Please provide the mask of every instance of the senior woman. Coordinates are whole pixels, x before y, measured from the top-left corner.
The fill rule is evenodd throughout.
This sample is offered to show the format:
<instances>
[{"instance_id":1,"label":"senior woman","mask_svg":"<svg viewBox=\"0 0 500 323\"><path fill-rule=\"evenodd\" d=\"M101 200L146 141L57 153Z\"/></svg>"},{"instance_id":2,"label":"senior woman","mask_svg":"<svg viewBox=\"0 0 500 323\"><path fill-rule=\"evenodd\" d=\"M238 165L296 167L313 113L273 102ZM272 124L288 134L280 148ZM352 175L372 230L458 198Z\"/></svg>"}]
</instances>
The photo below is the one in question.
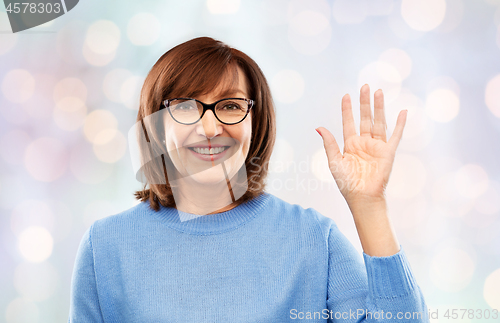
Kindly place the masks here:
<instances>
[{"instance_id":1,"label":"senior woman","mask_svg":"<svg viewBox=\"0 0 500 323\"><path fill-rule=\"evenodd\" d=\"M275 139L275 112L269 87L261 70L253 60L240 51L212 38L200 37L181 44L166 52L151 69L142 88L137 126L131 138L137 138L140 167L137 175L147 184L135 195L141 202L128 210L94 222L84 235L78 251L72 281L69 322L285 322L305 319L320 322L428 322L427 310L423 296L389 220L384 192L406 120L406 111L400 111L393 135L387 141L382 90L374 93L374 121L371 115L369 86L363 86L360 93L361 109L360 135L356 134L349 95L342 99L344 149L341 153L334 137L326 128L316 129L323 138L331 172L351 210L363 249L362 258L332 220L311 209L288 203L264 191L268 165Z\"/></svg>"}]
</instances>

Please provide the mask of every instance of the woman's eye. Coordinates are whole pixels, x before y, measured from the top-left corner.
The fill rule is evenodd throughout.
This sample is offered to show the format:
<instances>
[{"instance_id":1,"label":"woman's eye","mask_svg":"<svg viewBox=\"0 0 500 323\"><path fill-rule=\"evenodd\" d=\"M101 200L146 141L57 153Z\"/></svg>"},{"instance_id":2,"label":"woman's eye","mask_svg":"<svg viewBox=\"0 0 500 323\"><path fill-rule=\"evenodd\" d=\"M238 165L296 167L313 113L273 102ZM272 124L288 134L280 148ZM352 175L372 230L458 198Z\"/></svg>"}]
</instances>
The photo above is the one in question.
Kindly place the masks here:
<instances>
[{"instance_id":1,"label":"woman's eye","mask_svg":"<svg viewBox=\"0 0 500 323\"><path fill-rule=\"evenodd\" d=\"M175 109L178 110L184 110L184 111L193 109L193 106L186 104L178 104Z\"/></svg>"},{"instance_id":2,"label":"woman's eye","mask_svg":"<svg viewBox=\"0 0 500 323\"><path fill-rule=\"evenodd\" d=\"M237 110L241 108L238 105L234 104L228 104L230 105L225 105L223 108L223 109L228 110Z\"/></svg>"}]
</instances>

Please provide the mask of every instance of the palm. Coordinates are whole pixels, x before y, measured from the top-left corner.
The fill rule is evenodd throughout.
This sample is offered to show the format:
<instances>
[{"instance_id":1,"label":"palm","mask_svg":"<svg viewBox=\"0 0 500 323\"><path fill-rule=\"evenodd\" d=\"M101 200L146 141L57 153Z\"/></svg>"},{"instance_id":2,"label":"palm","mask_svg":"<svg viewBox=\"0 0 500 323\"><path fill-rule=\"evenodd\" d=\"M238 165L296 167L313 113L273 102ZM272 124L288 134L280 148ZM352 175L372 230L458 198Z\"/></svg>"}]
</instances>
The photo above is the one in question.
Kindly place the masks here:
<instances>
[{"instance_id":1,"label":"palm","mask_svg":"<svg viewBox=\"0 0 500 323\"><path fill-rule=\"evenodd\" d=\"M406 118L406 113L400 113L395 130L388 142L386 138L386 125L382 90L375 92L375 113L374 123L372 120L370 102L370 91L367 84L361 88L360 99L360 113L361 111L360 135L356 134L350 97L346 94L342 100L342 112L344 143L344 151L342 155L334 137L327 129L322 127L318 129L324 140L330 170L341 192L348 202L354 200L369 198L375 199L384 197L384 192L388 182L392 167L396 150L401 138Z\"/></svg>"}]
</instances>

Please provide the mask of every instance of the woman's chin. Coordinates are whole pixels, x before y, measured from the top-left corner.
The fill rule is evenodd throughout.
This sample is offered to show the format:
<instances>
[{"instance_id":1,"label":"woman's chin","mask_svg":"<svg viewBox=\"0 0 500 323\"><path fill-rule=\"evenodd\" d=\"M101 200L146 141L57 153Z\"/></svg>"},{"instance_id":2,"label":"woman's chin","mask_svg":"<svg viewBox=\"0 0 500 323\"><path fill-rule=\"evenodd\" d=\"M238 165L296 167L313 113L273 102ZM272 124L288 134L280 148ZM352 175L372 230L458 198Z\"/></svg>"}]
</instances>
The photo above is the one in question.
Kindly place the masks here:
<instances>
[{"instance_id":1,"label":"woman's chin","mask_svg":"<svg viewBox=\"0 0 500 323\"><path fill-rule=\"evenodd\" d=\"M213 167L202 172L198 172L189 175L189 180L196 183L206 185L218 185L227 186L226 179L225 175L221 167Z\"/></svg>"}]
</instances>

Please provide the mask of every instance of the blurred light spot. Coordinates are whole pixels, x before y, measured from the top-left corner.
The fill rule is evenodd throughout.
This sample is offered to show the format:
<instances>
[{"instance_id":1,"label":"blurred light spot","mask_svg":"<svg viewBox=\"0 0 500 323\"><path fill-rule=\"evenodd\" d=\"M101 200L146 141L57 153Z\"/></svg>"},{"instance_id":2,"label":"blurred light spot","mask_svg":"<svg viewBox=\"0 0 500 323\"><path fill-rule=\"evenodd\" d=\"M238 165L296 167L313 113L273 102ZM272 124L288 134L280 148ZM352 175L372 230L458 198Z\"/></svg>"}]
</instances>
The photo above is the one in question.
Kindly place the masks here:
<instances>
[{"instance_id":1,"label":"blurred light spot","mask_svg":"<svg viewBox=\"0 0 500 323\"><path fill-rule=\"evenodd\" d=\"M65 21L65 25L58 30L56 40L55 49L61 61L73 65L78 64L78 65L82 64L83 59L82 52L82 45L84 42L85 34L88 28L88 22L80 20L73 19L71 20Z\"/></svg>"},{"instance_id":2,"label":"blurred light spot","mask_svg":"<svg viewBox=\"0 0 500 323\"><path fill-rule=\"evenodd\" d=\"M261 19L260 23L267 25L282 25L287 23L287 10L283 10L288 4L289 0L276 0L272 1L262 1L260 4Z\"/></svg>"},{"instance_id":3,"label":"blurred light spot","mask_svg":"<svg viewBox=\"0 0 500 323\"><path fill-rule=\"evenodd\" d=\"M46 300L54 294L59 284L59 275L56 269L47 261L35 264L31 263L22 263L15 268L14 275L14 285L19 294L28 299L38 302Z\"/></svg>"},{"instance_id":4,"label":"blurred light spot","mask_svg":"<svg viewBox=\"0 0 500 323\"><path fill-rule=\"evenodd\" d=\"M488 215L496 215L496 213L500 212L500 183L494 180L488 180L489 185L487 190L477 198L475 208L480 213Z\"/></svg>"},{"instance_id":5,"label":"blurred light spot","mask_svg":"<svg viewBox=\"0 0 500 323\"><path fill-rule=\"evenodd\" d=\"M286 10L288 22L291 23L295 17L301 13L301 12L310 10L324 14L328 19L331 11L330 3L326 0L292 0L281 3L288 6L287 10ZM285 9L282 6L281 10Z\"/></svg>"},{"instance_id":6,"label":"blurred light spot","mask_svg":"<svg viewBox=\"0 0 500 323\"><path fill-rule=\"evenodd\" d=\"M494 24L500 27L499 24L500 26L500 6L498 6L495 12L494 17ZM499 40L498 37L499 36L497 32L497 41ZM498 31L500 34L500 29ZM497 43L498 45L498 42ZM499 45L500 47L500 44Z\"/></svg>"},{"instance_id":7,"label":"blurred light spot","mask_svg":"<svg viewBox=\"0 0 500 323\"><path fill-rule=\"evenodd\" d=\"M12 209L19 203L24 199L24 197L31 193L32 191L28 189L27 185L20 178L19 174L12 172L6 173L4 172L1 177L1 186L2 190L0 196L0 206L4 209ZM24 172L23 177L27 177Z\"/></svg>"},{"instance_id":8,"label":"blurred light spot","mask_svg":"<svg viewBox=\"0 0 500 323\"><path fill-rule=\"evenodd\" d=\"M17 125L21 125L25 124L29 116L28 115L26 110L21 108L19 105L11 104L10 105L8 109L0 109L1 116L2 116L5 121L11 123L9 124Z\"/></svg>"},{"instance_id":9,"label":"blurred light spot","mask_svg":"<svg viewBox=\"0 0 500 323\"><path fill-rule=\"evenodd\" d=\"M407 199L412 198L421 192L426 182L427 173L423 164L417 157L407 154L398 154L395 158L390 180L387 189L387 195L393 197Z\"/></svg>"},{"instance_id":10,"label":"blurred light spot","mask_svg":"<svg viewBox=\"0 0 500 323\"><path fill-rule=\"evenodd\" d=\"M118 122L114 115L110 112L106 110L95 110L90 113L87 116L84 123L84 133L87 140L92 143L95 141L100 132L110 129L115 131L117 128Z\"/></svg>"},{"instance_id":11,"label":"blurred light spot","mask_svg":"<svg viewBox=\"0 0 500 323\"><path fill-rule=\"evenodd\" d=\"M100 219L119 213L119 210L110 202L106 200L100 200L92 202L85 207L84 212L83 218L84 226L87 227L91 226L94 222Z\"/></svg>"},{"instance_id":12,"label":"blurred light spot","mask_svg":"<svg viewBox=\"0 0 500 323\"><path fill-rule=\"evenodd\" d=\"M20 103L25 102L32 97L35 87L35 81L32 75L28 71L20 69L16 69L8 72L4 77L2 83L2 92L6 99L12 102L16 103Z\"/></svg>"},{"instance_id":13,"label":"blurred light spot","mask_svg":"<svg viewBox=\"0 0 500 323\"><path fill-rule=\"evenodd\" d=\"M110 54L116 51L120 42L120 31L118 27L112 22L107 20L100 20L93 23L88 29L86 35L85 43L92 52L103 55Z\"/></svg>"},{"instance_id":14,"label":"blurred light spot","mask_svg":"<svg viewBox=\"0 0 500 323\"><path fill-rule=\"evenodd\" d=\"M445 89L450 90L456 94L457 98L460 94L460 87L458 83L452 77L440 75L433 78L428 82L426 87L428 92L431 92L438 89Z\"/></svg>"},{"instance_id":15,"label":"blurred light spot","mask_svg":"<svg viewBox=\"0 0 500 323\"><path fill-rule=\"evenodd\" d=\"M122 87L125 81L130 77L132 77L132 73L128 70L119 68L120 69L115 69L106 74L104 78L103 85L103 91L106 96L110 101L117 102L121 102L121 98L120 96Z\"/></svg>"},{"instance_id":16,"label":"blurred light spot","mask_svg":"<svg viewBox=\"0 0 500 323\"><path fill-rule=\"evenodd\" d=\"M51 182L63 175L66 170L67 164L67 158L65 148L59 140L54 138L42 137L34 141L27 147L24 158L24 164L29 173L37 180L45 182Z\"/></svg>"},{"instance_id":17,"label":"blurred light spot","mask_svg":"<svg viewBox=\"0 0 500 323\"><path fill-rule=\"evenodd\" d=\"M485 96L485 100L486 104L489 109L496 117L500 118L500 74L489 81L486 87Z\"/></svg>"},{"instance_id":18,"label":"blurred light spot","mask_svg":"<svg viewBox=\"0 0 500 323\"><path fill-rule=\"evenodd\" d=\"M145 79L140 76L129 76L123 83L120 90L120 97L121 101L127 108L137 110L139 109L139 104L140 92L143 85Z\"/></svg>"},{"instance_id":19,"label":"blurred light spot","mask_svg":"<svg viewBox=\"0 0 500 323\"><path fill-rule=\"evenodd\" d=\"M5 315L6 323L39 323L39 311L38 307L35 302L31 300L23 298L16 298L7 305Z\"/></svg>"},{"instance_id":20,"label":"blurred light spot","mask_svg":"<svg viewBox=\"0 0 500 323\"><path fill-rule=\"evenodd\" d=\"M119 131L115 129L107 129L99 132L95 138L93 148L95 154L98 159L104 162L109 163L114 163L121 159L125 153L127 148L127 142L125 136Z\"/></svg>"},{"instance_id":21,"label":"blurred light spot","mask_svg":"<svg viewBox=\"0 0 500 323\"><path fill-rule=\"evenodd\" d=\"M464 0L454 0L452 1L446 1L446 13L443 21L436 29L437 32L447 33L452 31L456 29L460 24L462 20L464 12Z\"/></svg>"},{"instance_id":22,"label":"blurred light spot","mask_svg":"<svg viewBox=\"0 0 500 323\"><path fill-rule=\"evenodd\" d=\"M327 155L324 149L319 149L312 155L311 166L311 170L314 176L318 179L324 182L336 182L329 168Z\"/></svg>"},{"instance_id":23,"label":"blurred light spot","mask_svg":"<svg viewBox=\"0 0 500 323\"><path fill-rule=\"evenodd\" d=\"M374 16L388 15L392 13L394 6L394 0L371 0L367 1L367 15Z\"/></svg>"},{"instance_id":24,"label":"blurred light spot","mask_svg":"<svg viewBox=\"0 0 500 323\"><path fill-rule=\"evenodd\" d=\"M0 55L2 55L8 52L16 45L17 41L17 34L13 34L9 33L10 34L2 34L0 44ZM4 12L0 12L0 30L4 31L11 30L10 24L9 23L9 19L6 13Z\"/></svg>"},{"instance_id":25,"label":"blurred light spot","mask_svg":"<svg viewBox=\"0 0 500 323\"><path fill-rule=\"evenodd\" d=\"M497 214L494 214L490 215L481 213L474 210L471 212L466 213L464 217L463 218L463 222L467 225L472 228L478 228L482 230L475 230L472 232L484 231L484 229L493 225L494 225L497 220Z\"/></svg>"},{"instance_id":26,"label":"blurred light spot","mask_svg":"<svg viewBox=\"0 0 500 323\"><path fill-rule=\"evenodd\" d=\"M128 23L127 30L127 35L132 44L139 46L147 46L152 44L159 38L161 25L155 15L148 13L138 13L131 18Z\"/></svg>"},{"instance_id":27,"label":"blurred light spot","mask_svg":"<svg viewBox=\"0 0 500 323\"><path fill-rule=\"evenodd\" d=\"M294 151L292 146L287 140L283 139L277 139L273 151L269 165L269 171L272 173L278 173L287 172L292 164L294 163Z\"/></svg>"},{"instance_id":28,"label":"blurred light spot","mask_svg":"<svg viewBox=\"0 0 500 323\"><path fill-rule=\"evenodd\" d=\"M331 39L332 29L330 25L329 19L331 8L328 2L323 0L293 0L288 3L287 18L289 24L288 33L288 39L292 47L299 53L309 56L319 54L327 48Z\"/></svg>"},{"instance_id":29,"label":"blurred light spot","mask_svg":"<svg viewBox=\"0 0 500 323\"><path fill-rule=\"evenodd\" d=\"M436 287L447 292L456 292L461 290L467 286L470 282L475 269L475 264L474 262L467 252L461 249L452 247L447 247L434 256L431 264L430 273L430 277Z\"/></svg>"},{"instance_id":30,"label":"blurred light spot","mask_svg":"<svg viewBox=\"0 0 500 323\"><path fill-rule=\"evenodd\" d=\"M393 214L400 214L403 216L395 216L393 219L397 231L400 228L409 228L414 229L428 218L429 209L427 200L424 194L420 193L414 197L414 198L403 205L401 205L402 209L394 210Z\"/></svg>"},{"instance_id":31,"label":"blurred light spot","mask_svg":"<svg viewBox=\"0 0 500 323\"><path fill-rule=\"evenodd\" d=\"M425 211L425 214L419 213L421 217L425 219L414 226L405 231L406 238L408 239L417 245L428 247L434 246L442 237L447 235L449 230L449 226L443 214L447 212L445 209L438 207L431 207ZM407 218L411 218L411 213L410 214L401 214L401 217ZM409 206L408 209L411 212L411 208ZM410 220L409 223L414 222Z\"/></svg>"},{"instance_id":32,"label":"blurred light spot","mask_svg":"<svg viewBox=\"0 0 500 323\"><path fill-rule=\"evenodd\" d=\"M277 101L284 103L292 103L296 101L301 98L304 92L305 83L301 75L297 71L291 70L282 70L276 74L271 81L274 96Z\"/></svg>"},{"instance_id":33,"label":"blurred light spot","mask_svg":"<svg viewBox=\"0 0 500 323\"><path fill-rule=\"evenodd\" d=\"M400 12L393 11L393 13L387 16L387 22L390 28L394 35L401 39L406 40L415 40L421 38L425 33L421 31L414 30L406 23L402 16ZM393 39L389 33L385 33L380 29L377 34L383 37L391 37L387 39ZM415 56L414 51L415 49L412 49L412 56L415 62L418 58ZM398 1L398 9L400 6L400 1Z\"/></svg>"},{"instance_id":34,"label":"blurred light spot","mask_svg":"<svg viewBox=\"0 0 500 323\"><path fill-rule=\"evenodd\" d=\"M31 226L26 229L19 235L18 242L18 246L20 251L22 255L27 261L32 262L41 262L49 258L52 253L53 247L53 239L50 233L45 228L37 226Z\"/></svg>"},{"instance_id":35,"label":"blurred light spot","mask_svg":"<svg viewBox=\"0 0 500 323\"><path fill-rule=\"evenodd\" d=\"M85 43L83 47L83 49L82 53L86 61L90 64L94 66L104 66L108 64L112 61L113 61L116 55L116 51L110 52L112 53L102 54L98 54L90 50L86 43Z\"/></svg>"},{"instance_id":36,"label":"blurred light spot","mask_svg":"<svg viewBox=\"0 0 500 323\"><path fill-rule=\"evenodd\" d=\"M31 140L30 136L25 132L21 130L15 129L3 135L0 139L0 154L5 161L13 165L20 164L23 162L24 153L26 148L29 144Z\"/></svg>"},{"instance_id":37,"label":"blurred light spot","mask_svg":"<svg viewBox=\"0 0 500 323\"><path fill-rule=\"evenodd\" d=\"M235 13L239 10L240 4L240 0L207 0L207 6L210 13L215 14L231 14Z\"/></svg>"},{"instance_id":38,"label":"blurred light spot","mask_svg":"<svg viewBox=\"0 0 500 323\"><path fill-rule=\"evenodd\" d=\"M434 124L429 119L425 113L423 102L416 96L407 89L402 89L401 93L396 99L396 100L386 105L386 120L388 125L395 125L400 110L404 109L408 109L408 119L404 131L404 136L400 143L399 147L404 150L409 151L419 151L426 147L432 140L434 132Z\"/></svg>"},{"instance_id":39,"label":"blurred light spot","mask_svg":"<svg viewBox=\"0 0 500 323\"><path fill-rule=\"evenodd\" d=\"M86 102L87 96L88 91L86 86L80 79L76 78L64 78L55 85L53 95L55 103L67 97L74 97L80 99L81 101Z\"/></svg>"},{"instance_id":40,"label":"blurred light spot","mask_svg":"<svg viewBox=\"0 0 500 323\"><path fill-rule=\"evenodd\" d=\"M327 26L329 27L325 29L320 33L313 36L308 36L300 34L296 32L291 28L288 29L288 39L291 45L298 53L309 56L317 55L323 51L327 48L330 42L332 33L330 25Z\"/></svg>"},{"instance_id":41,"label":"blurred light spot","mask_svg":"<svg viewBox=\"0 0 500 323\"><path fill-rule=\"evenodd\" d=\"M484 284L483 295L485 300L490 307L494 309L499 309L500 307L500 268L490 274L486 279Z\"/></svg>"},{"instance_id":42,"label":"blurred light spot","mask_svg":"<svg viewBox=\"0 0 500 323\"><path fill-rule=\"evenodd\" d=\"M53 90L56 80L55 75L42 73L34 74L36 88L34 95L37 99L32 99L20 105L26 111L29 116L37 121L37 124L45 125L50 123L50 119L52 115L53 106L53 102L50 94Z\"/></svg>"},{"instance_id":43,"label":"blurred light spot","mask_svg":"<svg viewBox=\"0 0 500 323\"><path fill-rule=\"evenodd\" d=\"M406 23L412 28L419 31L429 31L435 28L442 23L446 13L446 0L403 0L401 6L401 14Z\"/></svg>"},{"instance_id":44,"label":"blurred light spot","mask_svg":"<svg viewBox=\"0 0 500 323\"><path fill-rule=\"evenodd\" d=\"M481 166L473 164L467 164L460 168L456 173L454 182L456 186L458 193L464 197L471 198L477 198L488 190L489 183L488 175Z\"/></svg>"},{"instance_id":45,"label":"blurred light spot","mask_svg":"<svg viewBox=\"0 0 500 323\"><path fill-rule=\"evenodd\" d=\"M479 246L484 255L492 255L496 257L500 256L500 249L496 246L500 245L500 226L497 222L492 225L484 226L486 227L480 227L480 230L475 229L475 236L469 238L474 244Z\"/></svg>"},{"instance_id":46,"label":"blurred light spot","mask_svg":"<svg viewBox=\"0 0 500 323\"><path fill-rule=\"evenodd\" d=\"M288 39L293 48L298 52L305 55L315 55L321 52L327 48L331 38L331 27L327 17L321 12L310 10L305 10L298 13L289 19Z\"/></svg>"},{"instance_id":47,"label":"blurred light spot","mask_svg":"<svg viewBox=\"0 0 500 323\"><path fill-rule=\"evenodd\" d=\"M437 89L430 93L427 98L426 105L426 114L433 120L439 122L448 122L455 118L459 114L460 102L458 97L453 91L446 89Z\"/></svg>"},{"instance_id":48,"label":"blurred light spot","mask_svg":"<svg viewBox=\"0 0 500 323\"><path fill-rule=\"evenodd\" d=\"M104 163L98 160L95 156L90 145L86 143L81 143L72 147L70 162L70 169L73 174L80 182L88 184L95 184L100 183L107 179L111 174L113 170L113 164Z\"/></svg>"},{"instance_id":49,"label":"blurred light spot","mask_svg":"<svg viewBox=\"0 0 500 323\"><path fill-rule=\"evenodd\" d=\"M371 89L382 89L384 93L384 99L386 104L395 100L398 96L401 90L401 83L402 81L401 76L394 65L381 61L375 61L365 66L360 72L358 78L358 86L360 87L365 84L369 84Z\"/></svg>"},{"instance_id":50,"label":"blurred light spot","mask_svg":"<svg viewBox=\"0 0 500 323\"><path fill-rule=\"evenodd\" d=\"M79 128L83 125L87 111L87 107L81 99L74 97L65 97L57 102L56 107L53 112L54 121L58 127L64 130L71 131L77 130Z\"/></svg>"},{"instance_id":51,"label":"blurred light spot","mask_svg":"<svg viewBox=\"0 0 500 323\"><path fill-rule=\"evenodd\" d=\"M310 10L306 10L296 15L294 19L290 23L290 27L297 33L301 35L310 36L314 36L319 34L329 27L329 22L327 18L322 14L318 12Z\"/></svg>"},{"instance_id":52,"label":"blurred light spot","mask_svg":"<svg viewBox=\"0 0 500 323\"><path fill-rule=\"evenodd\" d=\"M25 200L16 206L12 212L11 217L11 229L14 234L19 237L25 230L33 226L46 228L50 233L54 233L55 218L51 208L45 202L38 200Z\"/></svg>"},{"instance_id":53,"label":"blurred light spot","mask_svg":"<svg viewBox=\"0 0 500 323\"><path fill-rule=\"evenodd\" d=\"M336 0L333 4L333 16L337 23L342 24L357 24L363 22L367 16L368 12L367 0Z\"/></svg>"},{"instance_id":54,"label":"blurred light spot","mask_svg":"<svg viewBox=\"0 0 500 323\"><path fill-rule=\"evenodd\" d=\"M59 200L52 200L44 200L44 203L47 203L55 217L54 224L54 228L51 232L55 243L60 242L65 240L72 231L73 223L73 215L70 209L67 204Z\"/></svg>"},{"instance_id":55,"label":"blurred light spot","mask_svg":"<svg viewBox=\"0 0 500 323\"><path fill-rule=\"evenodd\" d=\"M383 52L380 56L379 60L387 63L393 65L397 69L402 81L410 75L412 68L412 61L409 55L404 51L400 49L395 48L391 48Z\"/></svg>"},{"instance_id":56,"label":"blurred light spot","mask_svg":"<svg viewBox=\"0 0 500 323\"><path fill-rule=\"evenodd\" d=\"M450 217L462 217L472 210L474 206L474 200L465 198L458 193L455 182L456 174L449 172L441 176L436 180L434 181L432 189L432 196L435 204L449 211L447 212L443 212L442 215Z\"/></svg>"}]
</instances>

